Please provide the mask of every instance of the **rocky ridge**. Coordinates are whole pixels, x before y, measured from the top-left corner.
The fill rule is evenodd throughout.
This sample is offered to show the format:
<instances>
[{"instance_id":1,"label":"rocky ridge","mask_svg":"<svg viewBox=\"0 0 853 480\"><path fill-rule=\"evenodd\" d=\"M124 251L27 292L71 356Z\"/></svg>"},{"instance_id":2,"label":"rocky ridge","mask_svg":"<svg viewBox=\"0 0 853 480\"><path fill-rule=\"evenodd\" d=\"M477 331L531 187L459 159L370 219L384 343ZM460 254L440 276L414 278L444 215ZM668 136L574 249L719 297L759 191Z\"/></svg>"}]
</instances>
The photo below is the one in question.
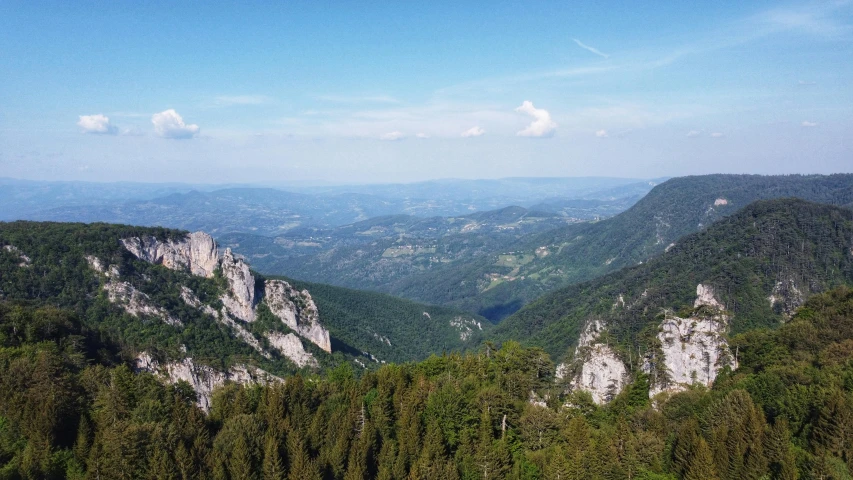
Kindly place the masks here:
<instances>
[{"instance_id":1,"label":"rocky ridge","mask_svg":"<svg viewBox=\"0 0 853 480\"><path fill-rule=\"evenodd\" d=\"M685 390L692 385L710 386L724 367L737 368L737 362L730 350L725 336L729 325L730 317L716 297L713 287L698 283L693 311L686 319L665 311L657 337L661 348L646 353L643 359L642 371L650 376L650 398L664 392L673 393ZM616 350L601 339L608 326L601 320L593 319L586 324L574 352L572 363L557 365L556 378L561 379L569 376L569 389L589 392L596 404L606 404L626 386L629 380L629 368ZM624 300L620 294L614 307L624 306Z\"/></svg>"},{"instance_id":2,"label":"rocky ridge","mask_svg":"<svg viewBox=\"0 0 853 480\"><path fill-rule=\"evenodd\" d=\"M204 232L189 233L182 241L169 240L163 241L153 237L133 237L122 240L122 244L139 259L175 270L188 270L195 275L213 277L218 270L227 281L228 289L220 298L224 305L221 320L233 328L241 322L250 323L256 320L258 304L264 302L273 314L298 335L314 343L326 352L332 352L329 334L320 322L316 307L308 290L298 291L283 280L266 280L260 290L247 263L235 256L229 247L220 255L212 237ZM183 292L185 302L202 309L198 299Z\"/></svg>"},{"instance_id":3,"label":"rocky ridge","mask_svg":"<svg viewBox=\"0 0 853 480\"><path fill-rule=\"evenodd\" d=\"M708 387L712 385L720 370L726 366L736 369L737 363L729 348L725 336L730 319L720 302L716 300L712 287L701 284L697 286L697 298L694 304L694 312L687 318L678 317L670 312L666 312L657 336L660 343L661 359L655 351L645 358L643 370L651 376L650 398L662 392L674 393L685 390L691 385L700 384Z\"/></svg>"},{"instance_id":4,"label":"rocky ridge","mask_svg":"<svg viewBox=\"0 0 853 480\"><path fill-rule=\"evenodd\" d=\"M136 371L151 373L169 384L175 384L181 381L187 382L196 393L198 405L207 412L210 408L212 391L216 388L230 381L243 384L256 383L263 384L274 383L283 381L281 378L257 368L245 365L237 365L224 372L218 371L209 366L196 364L192 358L186 358L181 361L162 363L155 359L149 353L141 352L135 360L135 367Z\"/></svg>"},{"instance_id":5,"label":"rocky ridge","mask_svg":"<svg viewBox=\"0 0 853 480\"><path fill-rule=\"evenodd\" d=\"M572 390L580 390L589 392L594 402L598 404L608 403L628 382L628 371L624 363L611 346L600 342L600 335L606 331L606 325L601 321L596 319L589 322L585 327L574 353L575 364L574 369L575 373L568 384ZM557 367L557 378L560 379L569 373L569 366L562 364Z\"/></svg>"}]
</instances>

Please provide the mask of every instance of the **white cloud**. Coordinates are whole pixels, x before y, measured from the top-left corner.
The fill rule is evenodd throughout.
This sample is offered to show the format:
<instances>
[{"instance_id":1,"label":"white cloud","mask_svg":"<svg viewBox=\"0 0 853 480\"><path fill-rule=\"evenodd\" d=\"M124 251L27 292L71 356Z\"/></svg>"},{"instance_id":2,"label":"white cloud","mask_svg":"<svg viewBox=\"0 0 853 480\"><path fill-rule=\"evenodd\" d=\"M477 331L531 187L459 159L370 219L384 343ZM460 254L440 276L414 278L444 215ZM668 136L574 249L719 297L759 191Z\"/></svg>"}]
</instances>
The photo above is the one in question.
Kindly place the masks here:
<instances>
[{"instance_id":1,"label":"white cloud","mask_svg":"<svg viewBox=\"0 0 853 480\"><path fill-rule=\"evenodd\" d=\"M524 101L522 105L514 110L517 112L524 113L532 116L535 120L523 130L517 132L517 136L534 137L549 137L553 135L558 125L551 119L550 113L547 110L535 108L531 101Z\"/></svg>"},{"instance_id":2,"label":"white cloud","mask_svg":"<svg viewBox=\"0 0 853 480\"><path fill-rule=\"evenodd\" d=\"M596 137L601 138L603 138L608 137L608 133L607 130L602 129L595 132Z\"/></svg>"},{"instance_id":3,"label":"white cloud","mask_svg":"<svg viewBox=\"0 0 853 480\"><path fill-rule=\"evenodd\" d=\"M84 133L99 134L116 134L118 131L116 127L110 124L110 120L107 116L100 114L93 115L80 115L77 124Z\"/></svg>"},{"instance_id":4,"label":"white cloud","mask_svg":"<svg viewBox=\"0 0 853 480\"><path fill-rule=\"evenodd\" d=\"M466 138L471 137L478 137L483 135L487 132L484 129L478 126L475 126L461 133L461 136Z\"/></svg>"},{"instance_id":5,"label":"white cloud","mask_svg":"<svg viewBox=\"0 0 853 480\"><path fill-rule=\"evenodd\" d=\"M272 98L262 95L237 95L233 96L217 96L215 99L215 105L224 107L233 106L260 105L270 103Z\"/></svg>"},{"instance_id":6,"label":"white cloud","mask_svg":"<svg viewBox=\"0 0 853 480\"><path fill-rule=\"evenodd\" d=\"M720 132L714 132L710 134L711 137L716 138L720 138L724 137L724 134Z\"/></svg>"},{"instance_id":7,"label":"white cloud","mask_svg":"<svg viewBox=\"0 0 853 480\"><path fill-rule=\"evenodd\" d=\"M798 85L803 86L809 86L816 85L816 82L814 81L800 80L798 81Z\"/></svg>"},{"instance_id":8,"label":"white cloud","mask_svg":"<svg viewBox=\"0 0 853 480\"><path fill-rule=\"evenodd\" d=\"M399 140L405 138L405 136L402 132L398 131L394 131L386 133L380 135L380 140L384 140L389 141Z\"/></svg>"},{"instance_id":9,"label":"white cloud","mask_svg":"<svg viewBox=\"0 0 853 480\"><path fill-rule=\"evenodd\" d=\"M430 136L428 134L424 133L418 133L415 135L417 138L424 139L430 138Z\"/></svg>"},{"instance_id":10,"label":"white cloud","mask_svg":"<svg viewBox=\"0 0 853 480\"><path fill-rule=\"evenodd\" d=\"M587 45L583 43L579 40L577 39L573 39L574 42L580 47L592 53L600 56L604 58L609 58L609 55L604 53L597 49L593 47Z\"/></svg>"},{"instance_id":11,"label":"white cloud","mask_svg":"<svg viewBox=\"0 0 853 480\"><path fill-rule=\"evenodd\" d=\"M689 138L695 138L701 135L701 131L696 130L692 130L688 132L686 136Z\"/></svg>"},{"instance_id":12,"label":"white cloud","mask_svg":"<svg viewBox=\"0 0 853 480\"><path fill-rule=\"evenodd\" d=\"M173 109L169 109L155 114L151 117L151 121L154 126L156 133L163 138L178 139L189 139L199 133L199 126L194 124L187 125L179 114Z\"/></svg>"},{"instance_id":13,"label":"white cloud","mask_svg":"<svg viewBox=\"0 0 853 480\"><path fill-rule=\"evenodd\" d=\"M817 122L805 121L804 120L801 124L802 127L806 127L810 128L811 127L815 127L819 125Z\"/></svg>"}]
</instances>

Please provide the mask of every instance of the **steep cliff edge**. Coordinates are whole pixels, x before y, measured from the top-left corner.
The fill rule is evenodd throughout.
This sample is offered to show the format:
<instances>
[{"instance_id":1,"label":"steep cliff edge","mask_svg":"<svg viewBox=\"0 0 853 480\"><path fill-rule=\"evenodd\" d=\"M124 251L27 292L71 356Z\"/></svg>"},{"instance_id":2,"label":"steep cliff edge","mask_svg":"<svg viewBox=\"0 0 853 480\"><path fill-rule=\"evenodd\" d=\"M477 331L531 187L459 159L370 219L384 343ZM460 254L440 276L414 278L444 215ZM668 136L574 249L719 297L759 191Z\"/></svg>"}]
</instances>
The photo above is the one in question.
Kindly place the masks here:
<instances>
[{"instance_id":1,"label":"steep cliff edge","mask_svg":"<svg viewBox=\"0 0 853 480\"><path fill-rule=\"evenodd\" d=\"M315 344L325 351L331 353L331 340L328 330L321 324L316 306L308 290L299 291L283 280L266 280L259 286L247 263L233 254L230 247L220 254L212 237L204 232L189 233L183 240L159 240L155 237L134 237L122 239L122 245L135 256L141 260L175 270L189 270L192 274L211 278L219 271L229 286L219 299L223 305L222 320L237 330L243 329L232 320L249 323L256 321L258 305L263 301L282 323L298 335ZM192 303L201 304L196 298Z\"/></svg>"},{"instance_id":2,"label":"steep cliff edge","mask_svg":"<svg viewBox=\"0 0 853 480\"><path fill-rule=\"evenodd\" d=\"M612 347L600 341L601 335L606 332L606 325L601 320L593 320L588 322L580 338L574 353L574 360L573 365L560 364L557 368L557 379L562 378L571 371L575 372L569 383L571 389L589 392L595 404L603 404L608 402L620 392L629 379L628 369Z\"/></svg>"},{"instance_id":3,"label":"steep cliff edge","mask_svg":"<svg viewBox=\"0 0 853 480\"><path fill-rule=\"evenodd\" d=\"M264 300L272 313L280 319L292 330L304 338L314 343L326 352L331 352L331 343L329 332L321 325L317 308L308 290L299 291L292 287L289 283L282 280L266 280L264 288Z\"/></svg>"},{"instance_id":4,"label":"steep cliff edge","mask_svg":"<svg viewBox=\"0 0 853 480\"><path fill-rule=\"evenodd\" d=\"M694 310L686 319L666 311L657 336L660 343L660 358L657 352L650 353L645 359L643 369L651 378L649 396L653 397L662 392L676 393L698 383L710 388L722 368L729 367L736 370L737 363L729 348L726 335L730 318L725 312L722 305L715 297L713 288L699 283L697 287L697 298L694 304Z\"/></svg>"}]
</instances>

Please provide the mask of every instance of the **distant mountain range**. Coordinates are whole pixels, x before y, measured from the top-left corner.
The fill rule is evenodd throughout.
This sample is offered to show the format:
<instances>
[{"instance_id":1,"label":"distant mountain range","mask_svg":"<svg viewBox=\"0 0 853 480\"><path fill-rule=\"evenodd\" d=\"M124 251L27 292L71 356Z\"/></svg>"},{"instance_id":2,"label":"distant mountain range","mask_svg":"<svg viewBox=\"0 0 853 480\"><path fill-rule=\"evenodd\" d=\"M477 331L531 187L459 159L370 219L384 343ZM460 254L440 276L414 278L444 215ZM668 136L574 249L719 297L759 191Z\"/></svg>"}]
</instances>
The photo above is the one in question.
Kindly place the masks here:
<instances>
[{"instance_id":1,"label":"distant mountain range","mask_svg":"<svg viewBox=\"0 0 853 480\"><path fill-rule=\"evenodd\" d=\"M36 182L0 179L0 199L6 207L0 215L0 220L99 221L206 231L216 235L237 232L274 236L285 233L297 227L330 228L381 216L403 214L424 217L464 215L479 211L498 209L514 205L527 206L549 202L545 209L562 216L589 219L610 215L632 204L659 181L611 178L519 178L496 180L447 180L391 185L364 185L333 187L290 187L286 189L227 186L160 184L57 182ZM587 200L574 206L567 200Z\"/></svg>"},{"instance_id":2,"label":"distant mountain range","mask_svg":"<svg viewBox=\"0 0 853 480\"><path fill-rule=\"evenodd\" d=\"M379 288L392 294L430 303L450 305L481 314L495 321L505 317L532 300L558 287L592 279L627 266L635 265L663 252L684 235L700 230L758 200L764 199L794 197L848 208L853 206L853 174L803 176L713 175L675 178L660 184L628 210L613 217L596 222L582 222L526 236L493 252L451 263L441 263Z\"/></svg>"}]
</instances>

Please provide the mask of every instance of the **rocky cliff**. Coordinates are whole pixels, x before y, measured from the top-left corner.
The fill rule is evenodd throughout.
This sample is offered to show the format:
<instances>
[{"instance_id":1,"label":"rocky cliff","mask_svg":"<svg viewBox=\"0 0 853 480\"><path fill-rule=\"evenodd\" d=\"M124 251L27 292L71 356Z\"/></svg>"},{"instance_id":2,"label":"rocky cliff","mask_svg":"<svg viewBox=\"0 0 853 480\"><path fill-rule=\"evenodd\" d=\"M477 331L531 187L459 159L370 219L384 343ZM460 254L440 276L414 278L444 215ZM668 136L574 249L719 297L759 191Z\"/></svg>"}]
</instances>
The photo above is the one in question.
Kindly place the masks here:
<instances>
[{"instance_id":1,"label":"rocky cliff","mask_svg":"<svg viewBox=\"0 0 853 480\"><path fill-rule=\"evenodd\" d=\"M289 328L304 338L314 343L327 352L331 352L331 343L329 333L320 323L317 307L307 290L298 291L285 281L279 280L267 280L264 287L264 300L272 313L282 320Z\"/></svg>"},{"instance_id":2,"label":"rocky cliff","mask_svg":"<svg viewBox=\"0 0 853 480\"><path fill-rule=\"evenodd\" d=\"M202 231L188 234L183 240L160 240L154 237L133 237L121 240L124 247L139 259L175 270L188 270L193 274L211 278L218 269L227 282L228 288L220 297L223 307L220 319L234 330L237 335L243 338L257 350L259 346L248 340L252 336L239 324L255 322L258 306L262 301L269 307L270 311L299 336L314 343L326 352L331 352L331 343L328 330L321 324L316 306L308 290L298 291L283 280L267 280L259 287L247 263L227 249L221 255L212 238ZM184 292L184 301L198 308L210 308ZM289 346L285 351L293 351ZM312 364L301 360L305 364Z\"/></svg>"},{"instance_id":3,"label":"rocky cliff","mask_svg":"<svg viewBox=\"0 0 853 480\"><path fill-rule=\"evenodd\" d=\"M606 330L606 325L599 320L591 320L585 327L574 353L574 364L570 366L562 364L557 367L557 377L560 378L568 374L574 373L569 383L570 388L589 392L594 402L600 404L609 402L614 396L620 392L629 379L628 369L612 347L600 341L601 336Z\"/></svg>"},{"instance_id":4,"label":"rocky cliff","mask_svg":"<svg viewBox=\"0 0 853 480\"><path fill-rule=\"evenodd\" d=\"M650 396L654 396L662 392L679 392L694 384L711 386L722 368L727 366L736 369L738 364L730 351L725 336L730 319L717 299L711 286L699 284L693 312L687 319L679 317L670 312L666 312L657 336L660 343L660 352L651 352L645 360L644 369L651 377Z\"/></svg>"},{"instance_id":5,"label":"rocky cliff","mask_svg":"<svg viewBox=\"0 0 853 480\"><path fill-rule=\"evenodd\" d=\"M642 366L643 371L650 376L650 388L649 397L653 397L663 392L675 393L696 384L710 386L724 367L736 369L737 363L728 346L726 335L730 318L710 285L698 284L693 312L689 316L682 318L669 311L665 311L657 337L660 346L646 354ZM575 350L572 363L557 366L557 377L570 376L569 388L588 391L597 404L609 402L629 381L629 368L616 350L601 339L607 330L606 324L600 320L591 320L586 325ZM624 306L625 302L621 294L613 308Z\"/></svg>"},{"instance_id":6,"label":"rocky cliff","mask_svg":"<svg viewBox=\"0 0 853 480\"><path fill-rule=\"evenodd\" d=\"M186 380L196 393L198 405L207 412L210 407L211 397L213 390L229 381L242 384L258 383L263 384L281 382L282 379L263 370L245 365L237 365L224 372L218 371L209 366L196 364L192 358L186 358L180 361L163 363L159 362L146 352L141 352L135 360L135 370L151 373L171 384Z\"/></svg>"},{"instance_id":7,"label":"rocky cliff","mask_svg":"<svg viewBox=\"0 0 853 480\"><path fill-rule=\"evenodd\" d=\"M219 255L213 237L203 232L194 232L189 234L183 239L178 241L174 240L161 241L152 236L146 237L133 237L122 240L123 246L137 257L150 263L161 264L171 269L189 269L193 274L212 278L215 270L219 265Z\"/></svg>"}]
</instances>

